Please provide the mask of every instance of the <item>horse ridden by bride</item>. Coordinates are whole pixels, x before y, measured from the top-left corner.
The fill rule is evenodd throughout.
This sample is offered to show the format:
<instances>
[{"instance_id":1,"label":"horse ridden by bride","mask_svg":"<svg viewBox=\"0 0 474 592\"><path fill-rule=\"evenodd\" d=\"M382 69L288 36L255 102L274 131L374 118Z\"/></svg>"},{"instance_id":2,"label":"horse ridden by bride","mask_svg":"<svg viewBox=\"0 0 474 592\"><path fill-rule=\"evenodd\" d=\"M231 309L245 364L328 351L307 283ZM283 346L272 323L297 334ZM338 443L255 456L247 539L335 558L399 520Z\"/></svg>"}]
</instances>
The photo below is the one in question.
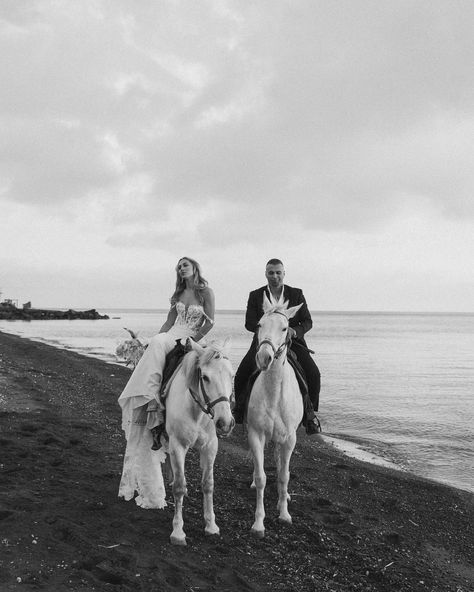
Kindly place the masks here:
<instances>
[{"instance_id":1,"label":"horse ridden by bride","mask_svg":"<svg viewBox=\"0 0 474 592\"><path fill-rule=\"evenodd\" d=\"M185 463L186 455L190 448L198 448L200 455L200 465L202 473L201 486L203 497L203 510L206 535L220 534L215 521L213 506L213 497L214 483L213 468L218 449L218 437L227 437L232 431L235 424L231 411L233 369L227 355L226 346L220 347L215 344L202 347L197 343L191 342L193 351L185 357L182 370L176 374L170 385L166 400L166 430L169 437L168 451L170 458L173 475L172 488L175 506L173 529L170 539L173 544L186 545L186 536L184 531L182 514L183 498L187 494L185 472Z\"/></svg>"},{"instance_id":2,"label":"horse ridden by bride","mask_svg":"<svg viewBox=\"0 0 474 592\"><path fill-rule=\"evenodd\" d=\"M185 459L190 448L195 448L200 452L201 482L206 535L220 534L213 508L213 495L214 485L213 468L218 449L218 437L227 437L231 432L235 423L230 410L233 371L227 352L227 344L212 343L204 347L192 340L187 340L191 351L186 354L165 388L166 400L166 429L168 444L162 436L163 447L158 450L152 448L153 438L146 426L136 428L128 443L119 495L127 499L133 499L137 490L139 494L135 499L138 505L147 508L162 508L167 504L164 500L165 490L160 464L169 460L173 474L172 489L174 500L173 530L170 537L171 544L186 545L186 537L183 527L183 498L186 494Z\"/></svg>"},{"instance_id":3,"label":"horse ridden by bride","mask_svg":"<svg viewBox=\"0 0 474 592\"><path fill-rule=\"evenodd\" d=\"M288 308L288 301L281 305L273 305L264 294L263 308L264 314L258 324L257 366L260 371L251 390L247 411L248 442L253 458L254 469L252 486L256 487L256 503L255 518L251 530L259 537L264 537L265 532L264 523L265 512L264 507L264 492L266 484L266 475L264 469L264 452L266 441L274 442L274 454L277 472L278 501L279 521L291 523L291 517L288 511L288 500L289 464L296 442L296 431L303 418L303 400L295 373L287 360L287 350L289 343L289 319L293 317L302 305Z\"/></svg>"}]
</instances>

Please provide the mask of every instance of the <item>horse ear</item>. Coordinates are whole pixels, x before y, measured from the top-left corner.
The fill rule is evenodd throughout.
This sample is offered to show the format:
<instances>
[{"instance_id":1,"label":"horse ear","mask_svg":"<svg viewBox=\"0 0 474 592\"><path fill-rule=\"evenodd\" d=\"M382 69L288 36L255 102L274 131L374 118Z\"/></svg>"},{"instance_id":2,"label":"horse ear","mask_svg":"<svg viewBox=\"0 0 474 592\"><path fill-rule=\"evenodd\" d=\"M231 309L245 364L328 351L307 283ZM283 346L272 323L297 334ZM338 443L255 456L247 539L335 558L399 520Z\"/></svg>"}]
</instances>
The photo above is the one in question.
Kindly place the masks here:
<instances>
[{"instance_id":1,"label":"horse ear","mask_svg":"<svg viewBox=\"0 0 474 592\"><path fill-rule=\"evenodd\" d=\"M263 300L263 309L264 313L267 313L272 307L272 305L265 292L264 291Z\"/></svg>"},{"instance_id":2,"label":"horse ear","mask_svg":"<svg viewBox=\"0 0 474 592\"><path fill-rule=\"evenodd\" d=\"M188 337L186 346L189 347L199 355L200 355L204 352L204 348L198 343L192 339Z\"/></svg>"},{"instance_id":3,"label":"horse ear","mask_svg":"<svg viewBox=\"0 0 474 592\"><path fill-rule=\"evenodd\" d=\"M303 305L303 303L299 304L300 305L295 306L283 311L286 317L289 319L295 316L295 315L298 311Z\"/></svg>"}]
</instances>

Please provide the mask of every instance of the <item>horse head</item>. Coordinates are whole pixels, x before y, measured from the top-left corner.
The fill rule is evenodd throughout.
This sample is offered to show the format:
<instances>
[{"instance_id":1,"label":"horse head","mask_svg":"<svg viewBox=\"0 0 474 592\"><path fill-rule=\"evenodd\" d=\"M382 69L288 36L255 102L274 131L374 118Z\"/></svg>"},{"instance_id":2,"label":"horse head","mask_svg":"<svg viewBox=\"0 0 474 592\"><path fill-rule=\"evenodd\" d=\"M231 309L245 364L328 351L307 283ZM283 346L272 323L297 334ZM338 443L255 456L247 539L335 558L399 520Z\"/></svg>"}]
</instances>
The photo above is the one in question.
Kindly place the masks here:
<instances>
[{"instance_id":1,"label":"horse head","mask_svg":"<svg viewBox=\"0 0 474 592\"><path fill-rule=\"evenodd\" d=\"M266 371L270 367L274 360L279 358L284 351L289 341L288 331L289 327L289 320L295 315L303 304L288 308L289 301L285 301L283 305L275 305L270 302L266 294L264 294L263 305L264 314L258 324L258 341L256 359L259 370Z\"/></svg>"},{"instance_id":2,"label":"horse head","mask_svg":"<svg viewBox=\"0 0 474 592\"><path fill-rule=\"evenodd\" d=\"M200 409L212 419L215 425L217 436L222 437L229 436L235 424L231 411L230 404L233 391L233 369L228 356L228 338L222 345L215 342L204 346L192 340L187 340L192 351L185 359L185 371L187 378L187 385L192 397Z\"/></svg>"}]
</instances>

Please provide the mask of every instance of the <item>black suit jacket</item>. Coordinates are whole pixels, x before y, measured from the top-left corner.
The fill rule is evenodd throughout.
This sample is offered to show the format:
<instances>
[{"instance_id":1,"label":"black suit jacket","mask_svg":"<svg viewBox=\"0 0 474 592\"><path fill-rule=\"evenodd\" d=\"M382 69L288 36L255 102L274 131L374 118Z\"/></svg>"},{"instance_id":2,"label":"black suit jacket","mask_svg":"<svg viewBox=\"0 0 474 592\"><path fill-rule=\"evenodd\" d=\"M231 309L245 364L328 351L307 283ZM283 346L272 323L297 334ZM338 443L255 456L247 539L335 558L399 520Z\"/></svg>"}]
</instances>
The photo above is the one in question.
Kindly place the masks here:
<instances>
[{"instance_id":1,"label":"black suit jacket","mask_svg":"<svg viewBox=\"0 0 474 592\"><path fill-rule=\"evenodd\" d=\"M310 313L307 306L305 298L301 289L292 287L284 284L284 301L289 301L288 308L302 304L301 308L297 312L295 316L289 320L289 324L296 332L297 339L305 345L304 334L310 330L313 324ZM264 286L256 290L250 292L247 305L245 323L246 329L254 333L256 332L258 323L264 313L263 308L264 293L270 298L268 286Z\"/></svg>"}]
</instances>

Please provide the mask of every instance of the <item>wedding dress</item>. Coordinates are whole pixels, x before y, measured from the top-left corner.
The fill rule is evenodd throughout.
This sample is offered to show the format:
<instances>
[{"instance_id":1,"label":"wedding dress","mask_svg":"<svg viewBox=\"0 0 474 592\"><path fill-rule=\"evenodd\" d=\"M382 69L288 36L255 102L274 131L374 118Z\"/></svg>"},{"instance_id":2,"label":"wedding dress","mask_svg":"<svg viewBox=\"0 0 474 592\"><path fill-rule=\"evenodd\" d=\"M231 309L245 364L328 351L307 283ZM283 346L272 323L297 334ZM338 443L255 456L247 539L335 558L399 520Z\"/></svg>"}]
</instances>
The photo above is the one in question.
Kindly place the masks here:
<instances>
[{"instance_id":1,"label":"wedding dress","mask_svg":"<svg viewBox=\"0 0 474 592\"><path fill-rule=\"evenodd\" d=\"M164 485L161 467L166 455L162 450L151 450L153 440L150 430L147 426L147 405L152 401L159 400L161 383L166 355L176 346L176 340L195 336L207 317L201 305L193 304L186 306L179 300L176 304L177 317L173 326L167 333L159 333L153 337L118 400L122 410L122 426L127 442L119 491L119 497L129 500L133 498L136 491L135 503L144 508L162 508L166 506Z\"/></svg>"}]
</instances>

